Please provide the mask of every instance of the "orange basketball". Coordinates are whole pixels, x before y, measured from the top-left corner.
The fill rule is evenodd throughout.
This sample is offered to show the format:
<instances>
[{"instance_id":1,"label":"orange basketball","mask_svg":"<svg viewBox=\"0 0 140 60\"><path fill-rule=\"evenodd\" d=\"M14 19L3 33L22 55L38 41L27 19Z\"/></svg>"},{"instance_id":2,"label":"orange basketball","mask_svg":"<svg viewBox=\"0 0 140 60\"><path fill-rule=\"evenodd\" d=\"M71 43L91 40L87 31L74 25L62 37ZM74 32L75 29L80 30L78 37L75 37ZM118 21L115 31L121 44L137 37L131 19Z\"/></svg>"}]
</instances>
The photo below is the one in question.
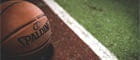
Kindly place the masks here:
<instances>
[{"instance_id":1,"label":"orange basketball","mask_svg":"<svg viewBox=\"0 0 140 60\"><path fill-rule=\"evenodd\" d=\"M0 40L1 38L2 52L4 52L6 55L11 56L22 56L29 55L38 51L47 45L48 40L51 34L51 31L48 19L47 18L43 12L38 7L31 3L26 1L8 1L0 5L0 20L1 26L0 24L1 28L0 27L1 31L0 30L1 35Z\"/></svg>"}]
</instances>

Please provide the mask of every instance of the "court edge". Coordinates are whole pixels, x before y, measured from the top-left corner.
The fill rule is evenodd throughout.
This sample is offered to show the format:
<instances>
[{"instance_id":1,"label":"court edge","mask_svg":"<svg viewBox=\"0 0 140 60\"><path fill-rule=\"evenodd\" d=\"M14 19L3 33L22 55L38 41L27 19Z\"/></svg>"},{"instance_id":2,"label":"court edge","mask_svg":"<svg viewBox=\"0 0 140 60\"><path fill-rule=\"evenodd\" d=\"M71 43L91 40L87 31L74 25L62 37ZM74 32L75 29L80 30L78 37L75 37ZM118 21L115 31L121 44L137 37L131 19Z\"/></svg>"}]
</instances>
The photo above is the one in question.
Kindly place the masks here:
<instances>
[{"instance_id":1,"label":"court edge","mask_svg":"<svg viewBox=\"0 0 140 60\"><path fill-rule=\"evenodd\" d=\"M112 53L102 44L92 35L81 25L73 18L61 7L58 3L53 0L43 0L46 4L47 5L53 10L55 14L59 16L62 21L75 33L80 39L90 47L92 51L94 51L101 60L118 60L116 56Z\"/></svg>"}]
</instances>

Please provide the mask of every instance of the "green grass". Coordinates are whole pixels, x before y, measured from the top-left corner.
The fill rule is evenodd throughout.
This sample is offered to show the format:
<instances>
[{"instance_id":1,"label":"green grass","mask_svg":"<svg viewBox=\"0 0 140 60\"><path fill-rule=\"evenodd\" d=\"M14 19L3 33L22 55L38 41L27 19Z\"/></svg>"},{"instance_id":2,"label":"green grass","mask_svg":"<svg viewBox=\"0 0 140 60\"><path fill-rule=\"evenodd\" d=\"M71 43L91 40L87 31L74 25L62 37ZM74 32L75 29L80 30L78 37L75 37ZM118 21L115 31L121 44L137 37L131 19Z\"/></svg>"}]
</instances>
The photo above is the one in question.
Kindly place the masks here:
<instances>
[{"instance_id":1,"label":"green grass","mask_svg":"<svg viewBox=\"0 0 140 60\"><path fill-rule=\"evenodd\" d=\"M138 34L138 7L138 0L56 0L65 10L69 12L72 17L73 17L82 25L92 34L103 44L112 52L117 56L119 60L138 60L139 54L140 49L138 43L140 39L138 39L139 35Z\"/></svg>"}]
</instances>

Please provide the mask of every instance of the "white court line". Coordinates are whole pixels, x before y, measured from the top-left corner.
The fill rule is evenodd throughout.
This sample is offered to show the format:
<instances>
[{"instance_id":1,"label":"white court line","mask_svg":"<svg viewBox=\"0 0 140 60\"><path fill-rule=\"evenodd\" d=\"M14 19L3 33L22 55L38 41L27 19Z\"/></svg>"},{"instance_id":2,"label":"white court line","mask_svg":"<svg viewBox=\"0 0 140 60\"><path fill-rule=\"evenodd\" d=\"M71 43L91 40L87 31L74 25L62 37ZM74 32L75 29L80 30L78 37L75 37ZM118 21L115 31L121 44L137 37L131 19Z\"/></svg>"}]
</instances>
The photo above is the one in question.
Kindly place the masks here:
<instances>
[{"instance_id":1,"label":"white court line","mask_svg":"<svg viewBox=\"0 0 140 60\"><path fill-rule=\"evenodd\" d=\"M53 0L44 0L45 3L53 10L55 14L59 16L62 21L67 25L68 25L68 27L72 29L73 33L74 31L75 33L79 38L80 36L80 39L90 47L92 51L94 51L101 60L118 60L114 54L110 52L107 48L106 49L104 45L103 45L92 35L82 26L73 18L57 3Z\"/></svg>"}]
</instances>

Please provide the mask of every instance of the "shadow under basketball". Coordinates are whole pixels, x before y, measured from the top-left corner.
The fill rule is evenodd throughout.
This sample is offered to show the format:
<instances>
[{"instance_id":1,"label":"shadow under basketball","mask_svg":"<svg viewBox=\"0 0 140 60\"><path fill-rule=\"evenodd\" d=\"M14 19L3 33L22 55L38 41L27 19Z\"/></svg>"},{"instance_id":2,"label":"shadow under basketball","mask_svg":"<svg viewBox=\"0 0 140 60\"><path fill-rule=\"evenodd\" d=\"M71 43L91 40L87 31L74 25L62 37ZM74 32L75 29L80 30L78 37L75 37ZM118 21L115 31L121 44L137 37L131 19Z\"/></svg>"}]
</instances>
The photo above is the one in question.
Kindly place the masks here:
<instances>
[{"instance_id":1,"label":"shadow under basketball","mask_svg":"<svg viewBox=\"0 0 140 60\"><path fill-rule=\"evenodd\" d=\"M2 53L2 60L51 60L53 58L54 52L54 48L52 44L48 44L48 46L44 48L44 49L40 51L42 53L37 54L39 53L31 55L30 56L22 57L18 57L10 58L4 55L6 53Z\"/></svg>"}]
</instances>

